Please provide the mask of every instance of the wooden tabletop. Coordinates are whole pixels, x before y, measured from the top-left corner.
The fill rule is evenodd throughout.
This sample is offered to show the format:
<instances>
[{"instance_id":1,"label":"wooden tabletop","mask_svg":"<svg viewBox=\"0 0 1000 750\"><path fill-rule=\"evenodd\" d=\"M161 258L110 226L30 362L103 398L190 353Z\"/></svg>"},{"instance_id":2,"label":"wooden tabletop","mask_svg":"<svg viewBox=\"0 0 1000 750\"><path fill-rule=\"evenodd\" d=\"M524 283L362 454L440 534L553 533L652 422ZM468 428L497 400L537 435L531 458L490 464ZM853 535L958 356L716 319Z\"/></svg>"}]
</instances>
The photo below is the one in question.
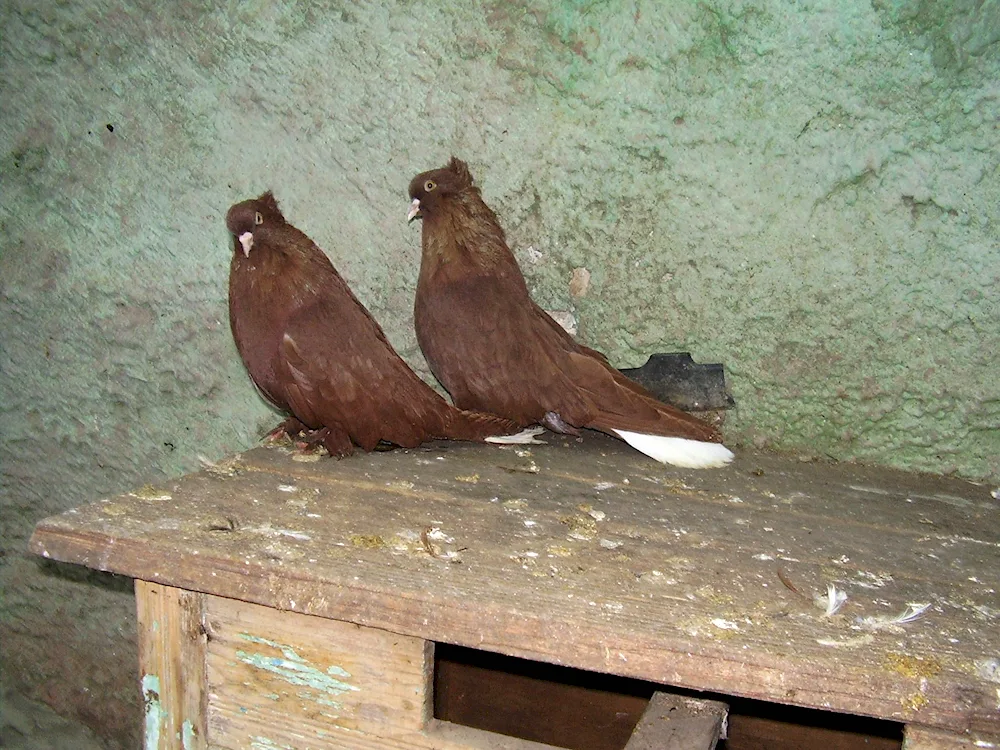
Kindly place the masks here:
<instances>
[{"instance_id":1,"label":"wooden tabletop","mask_svg":"<svg viewBox=\"0 0 1000 750\"><path fill-rule=\"evenodd\" d=\"M280 446L256 449L206 471L83 507L39 523L30 549L46 557L187 589L522 657L679 686L965 731L1000 733L1000 507L990 485L745 452L726 470L691 471L662 467L618 442L590 432L582 441L549 436L549 445L521 448L438 442L418 449L310 461ZM836 613L825 613L831 586L848 597ZM924 613L907 623L891 620L925 605Z\"/></svg>"}]
</instances>

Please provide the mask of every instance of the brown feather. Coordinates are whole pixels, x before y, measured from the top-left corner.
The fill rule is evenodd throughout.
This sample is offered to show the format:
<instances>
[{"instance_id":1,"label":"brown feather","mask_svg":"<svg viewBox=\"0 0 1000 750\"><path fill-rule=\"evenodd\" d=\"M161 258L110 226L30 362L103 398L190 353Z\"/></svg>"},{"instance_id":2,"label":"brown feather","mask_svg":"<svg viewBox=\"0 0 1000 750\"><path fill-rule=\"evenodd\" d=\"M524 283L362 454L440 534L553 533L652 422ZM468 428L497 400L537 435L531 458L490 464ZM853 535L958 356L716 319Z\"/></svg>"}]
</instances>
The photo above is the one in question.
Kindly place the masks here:
<instances>
[{"instance_id":1,"label":"brown feather","mask_svg":"<svg viewBox=\"0 0 1000 750\"><path fill-rule=\"evenodd\" d=\"M518 431L518 424L495 416L465 412L451 406L413 373L391 346L377 322L354 295L323 252L306 235L285 221L271 192L233 206L227 214L227 225L234 238L229 287L230 322L236 345L254 383L270 402L312 430L325 430L325 444L338 456L351 452L353 444L370 451L382 440L409 448L434 438L477 440ZM251 232L253 241L248 253L244 251L240 236Z\"/></svg>"},{"instance_id":2,"label":"brown feather","mask_svg":"<svg viewBox=\"0 0 1000 750\"><path fill-rule=\"evenodd\" d=\"M410 184L410 197L419 201L419 214L422 219L422 258L415 303L415 321L418 340L434 374L449 392L458 407L501 414L525 426L541 422L548 411L558 414L568 425L606 431L619 430L716 442L722 438L713 427L661 401L611 367L603 354L579 344L531 299L527 286L494 212L484 203L465 163L453 157L447 167L419 174Z\"/></svg>"}]
</instances>

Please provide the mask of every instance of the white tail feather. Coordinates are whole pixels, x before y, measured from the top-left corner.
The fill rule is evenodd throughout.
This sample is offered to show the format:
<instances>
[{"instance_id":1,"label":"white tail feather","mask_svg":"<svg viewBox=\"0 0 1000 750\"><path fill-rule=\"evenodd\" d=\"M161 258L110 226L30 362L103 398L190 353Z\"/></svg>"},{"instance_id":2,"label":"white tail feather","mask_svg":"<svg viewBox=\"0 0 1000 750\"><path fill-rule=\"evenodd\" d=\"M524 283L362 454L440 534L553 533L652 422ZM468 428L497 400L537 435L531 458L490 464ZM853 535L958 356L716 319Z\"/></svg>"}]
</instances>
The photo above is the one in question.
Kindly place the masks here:
<instances>
[{"instance_id":1,"label":"white tail feather","mask_svg":"<svg viewBox=\"0 0 1000 750\"><path fill-rule=\"evenodd\" d=\"M660 462L686 468L714 468L721 467L731 462L735 455L721 444L676 437L670 437L645 434L615 429L614 432L635 449Z\"/></svg>"},{"instance_id":2,"label":"white tail feather","mask_svg":"<svg viewBox=\"0 0 1000 750\"><path fill-rule=\"evenodd\" d=\"M513 435L497 436L492 436L485 438L485 442L496 444L545 444L545 441L535 439L536 436L544 432L545 428L536 426L525 429L518 433Z\"/></svg>"}]
</instances>

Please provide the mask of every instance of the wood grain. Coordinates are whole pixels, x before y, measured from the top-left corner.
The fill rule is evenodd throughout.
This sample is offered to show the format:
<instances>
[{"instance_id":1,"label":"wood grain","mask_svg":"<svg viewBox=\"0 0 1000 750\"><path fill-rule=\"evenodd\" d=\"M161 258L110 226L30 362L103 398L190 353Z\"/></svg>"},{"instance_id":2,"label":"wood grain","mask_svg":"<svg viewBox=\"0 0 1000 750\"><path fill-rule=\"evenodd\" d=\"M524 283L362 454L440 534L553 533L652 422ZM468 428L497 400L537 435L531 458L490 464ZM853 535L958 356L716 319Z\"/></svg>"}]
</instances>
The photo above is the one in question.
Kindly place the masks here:
<instances>
[{"instance_id":1,"label":"wood grain","mask_svg":"<svg viewBox=\"0 0 1000 750\"><path fill-rule=\"evenodd\" d=\"M683 697L657 691L652 697L632 736L623 750L715 750L725 723L728 707L722 702Z\"/></svg>"},{"instance_id":2,"label":"wood grain","mask_svg":"<svg viewBox=\"0 0 1000 750\"><path fill-rule=\"evenodd\" d=\"M905 732L903 750L980 750L994 748L1000 748L1000 736L995 735L989 736L977 733L961 735L923 727L913 726L908 726Z\"/></svg>"},{"instance_id":3,"label":"wood grain","mask_svg":"<svg viewBox=\"0 0 1000 750\"><path fill-rule=\"evenodd\" d=\"M223 747L242 747L253 737L265 737L277 747L290 746L302 750L329 747L328 737L333 728L382 736L423 730L428 718L431 658L427 653L431 646L423 640L347 623L275 609L210 595L206 600L206 621L210 637L207 649L209 708L209 730L212 742Z\"/></svg>"},{"instance_id":4,"label":"wood grain","mask_svg":"<svg viewBox=\"0 0 1000 750\"><path fill-rule=\"evenodd\" d=\"M137 580L135 586L139 627L140 683L143 689L145 750L202 750L207 747L205 717L205 638L201 628L204 595L171 587Z\"/></svg>"},{"instance_id":5,"label":"wood grain","mask_svg":"<svg viewBox=\"0 0 1000 750\"><path fill-rule=\"evenodd\" d=\"M662 467L616 442L588 433L582 443L558 438L531 451L462 444L433 444L422 449L356 456L342 461L301 462L279 449L256 449L238 459L232 476L203 472L78 509L39 523L30 546L38 554L202 592L449 643L672 685L961 731L998 732L996 683L989 681L989 665L1000 651L995 571L1000 569L1000 512L987 487L940 478L748 453L724 470L697 472ZM832 584L849 595L846 604L830 617L813 601ZM926 614L911 623L890 626L883 619L903 612L909 603L929 603Z\"/></svg>"},{"instance_id":6,"label":"wood grain","mask_svg":"<svg viewBox=\"0 0 1000 750\"><path fill-rule=\"evenodd\" d=\"M512 750L537 750L550 747L432 720L430 690L433 664L432 643L380 630L214 596L206 596L209 737L214 748L294 748L298 750L330 750L336 748L439 748L443 750L475 750L493 748Z\"/></svg>"}]
</instances>

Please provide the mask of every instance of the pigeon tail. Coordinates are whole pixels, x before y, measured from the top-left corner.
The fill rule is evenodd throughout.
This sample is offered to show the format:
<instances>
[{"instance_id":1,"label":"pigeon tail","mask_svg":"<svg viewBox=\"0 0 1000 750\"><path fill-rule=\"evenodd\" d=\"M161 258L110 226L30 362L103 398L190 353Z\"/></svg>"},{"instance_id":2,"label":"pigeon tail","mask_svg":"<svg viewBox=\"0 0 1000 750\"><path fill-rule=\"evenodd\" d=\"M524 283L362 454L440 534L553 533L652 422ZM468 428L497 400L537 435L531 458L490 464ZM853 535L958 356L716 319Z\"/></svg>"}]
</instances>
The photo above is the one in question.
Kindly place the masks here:
<instances>
[{"instance_id":1,"label":"pigeon tail","mask_svg":"<svg viewBox=\"0 0 1000 750\"><path fill-rule=\"evenodd\" d=\"M724 446L718 443L700 441L684 438L645 434L625 430L613 429L612 431L635 449L660 462L686 468L716 468L724 466L733 460L734 454Z\"/></svg>"}]
</instances>

